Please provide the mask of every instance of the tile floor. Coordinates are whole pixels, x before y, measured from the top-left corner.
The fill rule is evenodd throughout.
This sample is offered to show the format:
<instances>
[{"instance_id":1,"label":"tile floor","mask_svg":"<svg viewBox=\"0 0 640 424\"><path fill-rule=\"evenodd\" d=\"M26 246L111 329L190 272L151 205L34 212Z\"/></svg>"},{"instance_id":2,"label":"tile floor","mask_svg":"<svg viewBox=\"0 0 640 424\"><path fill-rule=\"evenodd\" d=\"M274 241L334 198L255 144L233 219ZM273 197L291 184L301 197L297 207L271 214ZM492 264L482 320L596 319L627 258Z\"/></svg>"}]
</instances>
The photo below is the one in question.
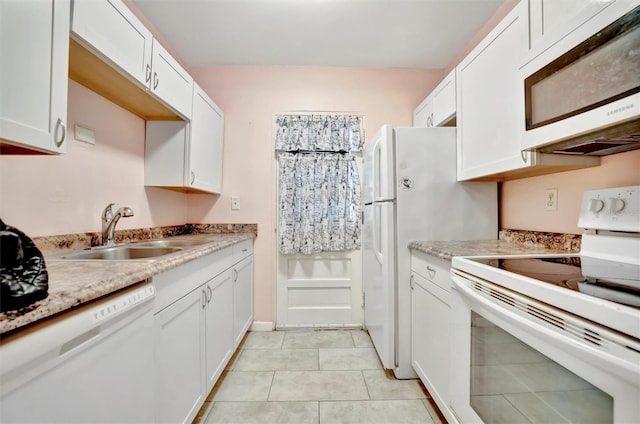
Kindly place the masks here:
<instances>
[{"instance_id":1,"label":"tile floor","mask_svg":"<svg viewBox=\"0 0 640 424\"><path fill-rule=\"evenodd\" d=\"M390 373L383 371L367 332L352 330L249 332L199 412L194 424L251 423L333 424L374 423L380 424L445 423L419 380L396 380Z\"/></svg>"}]
</instances>

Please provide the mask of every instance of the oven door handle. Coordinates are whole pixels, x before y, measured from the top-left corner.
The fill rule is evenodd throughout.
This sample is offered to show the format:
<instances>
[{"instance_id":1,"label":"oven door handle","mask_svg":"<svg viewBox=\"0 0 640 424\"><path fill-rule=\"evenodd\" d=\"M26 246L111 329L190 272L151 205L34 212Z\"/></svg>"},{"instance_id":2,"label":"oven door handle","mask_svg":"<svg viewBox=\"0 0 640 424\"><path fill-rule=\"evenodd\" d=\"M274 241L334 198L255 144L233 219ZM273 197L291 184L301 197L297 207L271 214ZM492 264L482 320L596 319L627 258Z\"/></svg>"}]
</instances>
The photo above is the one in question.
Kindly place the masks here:
<instances>
[{"instance_id":1,"label":"oven door handle","mask_svg":"<svg viewBox=\"0 0 640 424\"><path fill-rule=\"evenodd\" d=\"M491 287L492 296L496 296L496 300L485 298L474 291L466 282L473 281L452 273L453 290L459 293L465 303L474 302L474 306L482 307L484 311L495 316L502 321L501 326L508 330L512 326L525 332L520 338L529 345L539 339L543 339L550 349L555 349L582 358L594 366L605 370L628 382L637 387L640 380L640 373L637 355L616 355L601 350L597 347L588 345L584 338L542 320L534 320L535 315L530 312L515 313L520 310L513 307L511 303L503 305L499 299L502 294L509 299L519 301L525 304L538 305L543 310L547 307L534 300L490 283L480 283ZM609 344L609 347L623 349L612 342L607 338L602 338L602 342ZM600 329L600 334L610 333L605 329ZM571 362L567 360L563 365L569 367Z\"/></svg>"}]
</instances>

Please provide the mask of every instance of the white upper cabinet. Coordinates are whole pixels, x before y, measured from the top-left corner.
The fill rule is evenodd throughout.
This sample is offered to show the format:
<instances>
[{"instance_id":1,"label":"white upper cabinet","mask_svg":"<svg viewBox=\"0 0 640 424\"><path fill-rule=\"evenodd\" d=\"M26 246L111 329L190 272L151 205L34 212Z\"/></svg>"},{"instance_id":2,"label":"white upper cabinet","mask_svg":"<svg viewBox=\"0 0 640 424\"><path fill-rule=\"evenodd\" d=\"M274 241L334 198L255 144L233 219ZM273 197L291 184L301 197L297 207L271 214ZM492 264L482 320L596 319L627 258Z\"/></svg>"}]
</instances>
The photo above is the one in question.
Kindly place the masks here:
<instances>
[{"instance_id":1,"label":"white upper cabinet","mask_svg":"<svg viewBox=\"0 0 640 424\"><path fill-rule=\"evenodd\" d=\"M148 86L151 74L152 46L153 35L120 0L75 0L73 7L72 30L73 35L85 45L100 55L100 57L143 85Z\"/></svg>"},{"instance_id":2,"label":"white upper cabinet","mask_svg":"<svg viewBox=\"0 0 640 424\"><path fill-rule=\"evenodd\" d=\"M456 73L454 68L433 91L433 126L446 126L456 115Z\"/></svg>"},{"instance_id":3,"label":"white upper cabinet","mask_svg":"<svg viewBox=\"0 0 640 424\"><path fill-rule=\"evenodd\" d=\"M429 127L450 125L456 116L456 75L455 70L452 70L414 111L413 127Z\"/></svg>"},{"instance_id":4,"label":"white upper cabinet","mask_svg":"<svg viewBox=\"0 0 640 424\"><path fill-rule=\"evenodd\" d=\"M545 154L522 150L521 145L525 130L524 83L520 69L523 58L527 53L528 25L527 2L521 2L488 34L456 68L457 130L457 177L459 181L470 180L482 180L501 181L559 172L600 165L599 157Z\"/></svg>"},{"instance_id":5,"label":"white upper cabinet","mask_svg":"<svg viewBox=\"0 0 640 424\"><path fill-rule=\"evenodd\" d=\"M67 84L68 80L69 34L70 0L35 1L12 0L0 0L0 59L2 66L0 81L0 143L3 151L10 151L9 145L50 153L64 153L66 149Z\"/></svg>"},{"instance_id":6,"label":"white upper cabinet","mask_svg":"<svg viewBox=\"0 0 640 424\"><path fill-rule=\"evenodd\" d=\"M130 80L152 93L166 105L186 119L191 118L191 98L193 79L165 49L153 38L151 33L121 0L74 0L71 29L73 39L89 50ZM119 103L128 100L126 93L123 98L121 93L117 93L114 100L107 92L111 86L122 91L126 89L108 81L109 75L102 76L103 81L93 81L101 76L82 75L87 70L101 72L99 65L89 61L89 65L80 64L84 69L72 73L72 77L93 89L93 84L98 86L97 92ZM71 57L80 61L86 60L86 56L81 52ZM71 62L71 67L76 69L75 63ZM129 93L129 98L134 97L134 93ZM140 101L133 99L134 104Z\"/></svg>"},{"instance_id":7,"label":"white upper cabinet","mask_svg":"<svg viewBox=\"0 0 640 424\"><path fill-rule=\"evenodd\" d=\"M194 81L192 77L164 48L156 39L153 39L152 56L152 74L150 78L149 85L150 90L161 99L186 118L190 118L192 114L192 94Z\"/></svg>"},{"instance_id":8,"label":"white upper cabinet","mask_svg":"<svg viewBox=\"0 0 640 424\"><path fill-rule=\"evenodd\" d=\"M568 34L575 30L588 20L616 2L616 0L528 0L529 26L529 47L533 55L538 55L541 51L550 47Z\"/></svg>"},{"instance_id":9,"label":"white upper cabinet","mask_svg":"<svg viewBox=\"0 0 640 424\"><path fill-rule=\"evenodd\" d=\"M427 96L413 112L413 127L433 127L433 109L432 100L431 96Z\"/></svg>"},{"instance_id":10,"label":"white upper cabinet","mask_svg":"<svg viewBox=\"0 0 640 424\"><path fill-rule=\"evenodd\" d=\"M521 153L520 141L524 131L524 97L518 70L525 45L527 19L522 7L516 6L479 44L456 68L457 96L457 106L458 180L474 179L531 166L532 158L530 153Z\"/></svg>"},{"instance_id":11,"label":"white upper cabinet","mask_svg":"<svg viewBox=\"0 0 640 424\"><path fill-rule=\"evenodd\" d=\"M189 187L200 190L213 193L222 193L223 136L224 128L224 115L222 111L204 91L194 82L193 97L193 117L191 123L191 140L188 158L189 158Z\"/></svg>"},{"instance_id":12,"label":"white upper cabinet","mask_svg":"<svg viewBox=\"0 0 640 424\"><path fill-rule=\"evenodd\" d=\"M223 127L224 115L221 110L198 85L194 82L193 101L193 115L190 122L178 121L147 121L145 153L145 185L188 191L192 190L220 194L222 186Z\"/></svg>"}]
</instances>

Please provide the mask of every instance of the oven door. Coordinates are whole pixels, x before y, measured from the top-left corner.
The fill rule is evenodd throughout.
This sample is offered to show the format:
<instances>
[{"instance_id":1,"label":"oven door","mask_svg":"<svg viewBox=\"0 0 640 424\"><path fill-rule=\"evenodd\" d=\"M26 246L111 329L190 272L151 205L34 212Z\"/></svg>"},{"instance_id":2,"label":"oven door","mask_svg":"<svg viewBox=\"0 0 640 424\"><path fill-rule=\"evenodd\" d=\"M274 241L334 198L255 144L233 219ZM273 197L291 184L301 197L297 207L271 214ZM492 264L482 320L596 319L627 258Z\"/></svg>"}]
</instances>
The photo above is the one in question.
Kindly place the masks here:
<instances>
[{"instance_id":1,"label":"oven door","mask_svg":"<svg viewBox=\"0 0 640 424\"><path fill-rule=\"evenodd\" d=\"M640 345L638 341L476 277L454 270L451 276L454 284L452 307L451 408L461 423L545 423L558 422L603 423L623 423L638 422L640 415Z\"/></svg>"}]
</instances>

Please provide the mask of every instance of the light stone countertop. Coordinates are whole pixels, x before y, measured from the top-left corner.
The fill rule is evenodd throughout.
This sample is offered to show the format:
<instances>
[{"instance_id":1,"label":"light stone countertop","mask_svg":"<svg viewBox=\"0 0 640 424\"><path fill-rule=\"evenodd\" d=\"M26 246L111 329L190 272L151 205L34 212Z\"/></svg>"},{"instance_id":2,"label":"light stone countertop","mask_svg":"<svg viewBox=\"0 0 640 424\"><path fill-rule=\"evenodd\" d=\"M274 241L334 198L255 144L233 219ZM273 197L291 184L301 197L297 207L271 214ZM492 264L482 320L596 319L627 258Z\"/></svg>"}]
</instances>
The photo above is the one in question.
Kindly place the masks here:
<instances>
[{"instance_id":1,"label":"light stone countertop","mask_svg":"<svg viewBox=\"0 0 640 424\"><path fill-rule=\"evenodd\" d=\"M566 249L552 248L541 246L530 246L519 244L504 240L475 240L473 241L417 241L409 243L409 248L415 250L449 261L455 256L515 255L524 254L541 254L568 253Z\"/></svg>"},{"instance_id":2,"label":"light stone countertop","mask_svg":"<svg viewBox=\"0 0 640 424\"><path fill-rule=\"evenodd\" d=\"M256 234L249 233L209 234L186 235L179 238L207 239L209 243L185 248L178 252L153 260L144 261L130 260L117 261L101 260L69 260L57 259L62 251L44 252L49 279L48 297L18 311L0 312L0 335L69 310L72 308L122 289L150 279L155 275L173 268L195 259L225 248L246 239L255 238Z\"/></svg>"}]
</instances>

